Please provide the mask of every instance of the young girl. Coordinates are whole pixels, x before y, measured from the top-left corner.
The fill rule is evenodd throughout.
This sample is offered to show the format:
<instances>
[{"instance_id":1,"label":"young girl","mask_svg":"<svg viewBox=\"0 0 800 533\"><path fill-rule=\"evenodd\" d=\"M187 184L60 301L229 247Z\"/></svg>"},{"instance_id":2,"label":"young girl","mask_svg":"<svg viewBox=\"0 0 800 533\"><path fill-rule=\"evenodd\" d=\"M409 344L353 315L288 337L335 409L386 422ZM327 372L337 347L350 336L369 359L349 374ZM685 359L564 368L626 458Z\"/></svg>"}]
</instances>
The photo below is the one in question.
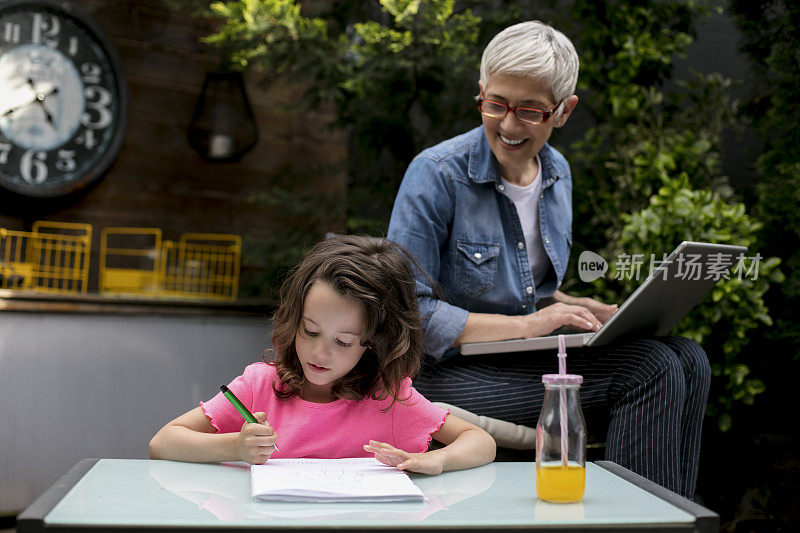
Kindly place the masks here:
<instances>
[{"instance_id":1,"label":"young girl","mask_svg":"<svg viewBox=\"0 0 800 533\"><path fill-rule=\"evenodd\" d=\"M422 335L414 279L407 262L408 254L398 245L385 239L351 236L339 236L318 242L290 275L281 288L281 303L275 315L272 339L276 354L274 362L252 364L227 386L255 416L259 423L243 423L242 417L221 393L168 423L150 440L150 458L201 462L242 461L260 465L272 457L340 458L374 456L382 462L400 469L429 474L484 465L494 459L496 447L490 434L430 403L411 386L411 378L419 369L422 350ZM446 446L427 452L432 437Z\"/></svg>"}]
</instances>

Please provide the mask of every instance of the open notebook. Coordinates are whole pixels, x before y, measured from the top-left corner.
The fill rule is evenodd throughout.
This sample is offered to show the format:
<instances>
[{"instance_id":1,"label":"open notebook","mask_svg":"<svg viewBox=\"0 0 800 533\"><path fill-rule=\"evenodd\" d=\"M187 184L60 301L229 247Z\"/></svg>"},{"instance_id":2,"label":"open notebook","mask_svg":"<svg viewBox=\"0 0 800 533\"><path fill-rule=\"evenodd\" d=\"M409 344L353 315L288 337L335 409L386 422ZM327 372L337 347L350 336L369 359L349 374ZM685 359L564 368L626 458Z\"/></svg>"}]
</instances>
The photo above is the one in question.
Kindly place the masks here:
<instances>
[{"instance_id":1,"label":"open notebook","mask_svg":"<svg viewBox=\"0 0 800 533\"><path fill-rule=\"evenodd\" d=\"M373 458L317 459L271 459L265 464L251 466L251 490L253 498L263 501L300 502L376 502L399 501L420 501L424 499L421 491L404 472L383 464Z\"/></svg>"}]
</instances>

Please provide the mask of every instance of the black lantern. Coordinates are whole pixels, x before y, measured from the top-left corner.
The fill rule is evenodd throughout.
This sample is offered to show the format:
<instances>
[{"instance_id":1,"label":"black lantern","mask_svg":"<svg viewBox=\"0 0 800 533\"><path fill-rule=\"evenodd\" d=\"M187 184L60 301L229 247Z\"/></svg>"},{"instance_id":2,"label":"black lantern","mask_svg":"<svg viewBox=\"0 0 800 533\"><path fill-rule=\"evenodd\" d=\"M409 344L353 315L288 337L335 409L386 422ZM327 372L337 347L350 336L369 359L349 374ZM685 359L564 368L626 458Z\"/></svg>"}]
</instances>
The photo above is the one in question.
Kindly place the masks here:
<instances>
[{"instance_id":1,"label":"black lantern","mask_svg":"<svg viewBox=\"0 0 800 533\"><path fill-rule=\"evenodd\" d=\"M238 71L207 71L188 131L188 142L206 160L216 162L236 162L256 144L258 131L254 115L246 93L242 73Z\"/></svg>"}]
</instances>

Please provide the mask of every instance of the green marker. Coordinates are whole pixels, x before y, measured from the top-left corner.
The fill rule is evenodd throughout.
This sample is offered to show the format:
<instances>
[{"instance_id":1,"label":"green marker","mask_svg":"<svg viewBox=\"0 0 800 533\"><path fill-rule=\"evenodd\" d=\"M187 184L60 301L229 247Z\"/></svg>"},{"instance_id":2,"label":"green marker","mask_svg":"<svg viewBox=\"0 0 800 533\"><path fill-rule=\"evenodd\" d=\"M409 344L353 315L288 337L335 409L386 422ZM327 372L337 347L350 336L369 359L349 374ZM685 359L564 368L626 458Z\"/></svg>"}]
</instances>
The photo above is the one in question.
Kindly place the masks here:
<instances>
[{"instance_id":1,"label":"green marker","mask_svg":"<svg viewBox=\"0 0 800 533\"><path fill-rule=\"evenodd\" d=\"M226 385L219 387L223 394L243 417L247 422L254 423L258 423L257 419L253 415L235 395L232 391L230 391ZM276 451L279 451L276 443L274 446Z\"/></svg>"}]
</instances>

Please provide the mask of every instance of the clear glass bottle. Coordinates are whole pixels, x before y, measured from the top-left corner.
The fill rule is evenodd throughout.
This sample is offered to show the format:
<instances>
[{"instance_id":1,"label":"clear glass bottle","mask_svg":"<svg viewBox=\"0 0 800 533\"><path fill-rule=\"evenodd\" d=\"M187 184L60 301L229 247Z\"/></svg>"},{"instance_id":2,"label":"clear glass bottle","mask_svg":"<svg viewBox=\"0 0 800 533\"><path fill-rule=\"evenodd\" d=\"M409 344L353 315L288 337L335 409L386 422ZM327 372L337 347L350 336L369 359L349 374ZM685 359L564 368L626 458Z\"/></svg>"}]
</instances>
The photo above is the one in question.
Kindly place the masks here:
<instances>
[{"instance_id":1,"label":"clear glass bottle","mask_svg":"<svg viewBox=\"0 0 800 533\"><path fill-rule=\"evenodd\" d=\"M580 403L579 390L583 379L581 375L563 374L548 374L542 376L542 381L545 386L545 395L537 426L536 459L536 479L537 495L539 499L551 502L564 503L581 501L584 493L585 485L586 427ZM562 439L562 423L566 429L566 438Z\"/></svg>"}]
</instances>

